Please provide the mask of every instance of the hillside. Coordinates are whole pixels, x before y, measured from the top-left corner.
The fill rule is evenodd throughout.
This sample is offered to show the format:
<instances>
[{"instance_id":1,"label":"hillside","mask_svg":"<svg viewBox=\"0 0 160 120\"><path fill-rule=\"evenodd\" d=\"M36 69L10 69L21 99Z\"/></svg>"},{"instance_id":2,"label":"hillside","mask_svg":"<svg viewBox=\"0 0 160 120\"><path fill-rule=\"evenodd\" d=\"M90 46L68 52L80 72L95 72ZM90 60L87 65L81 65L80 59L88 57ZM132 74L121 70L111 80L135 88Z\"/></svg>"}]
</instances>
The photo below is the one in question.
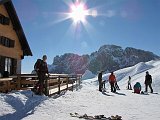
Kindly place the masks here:
<instances>
[{"instance_id":1,"label":"hillside","mask_svg":"<svg viewBox=\"0 0 160 120\"><path fill-rule=\"evenodd\" d=\"M108 92L102 94L102 93L98 91L97 81L97 77L83 81L81 89L73 92L69 91L65 94L61 94L61 96L57 98L57 96L50 97L40 96L34 95L32 98L32 93L29 91L20 91L14 92L7 94L0 94L0 120L37 120L35 119L44 120L80 120L77 118L73 118L68 114L72 113L77 112L81 114L95 115L99 114L103 114L106 116L117 115L117 114L122 116L123 120L160 120L160 104L159 99L160 101L160 95L158 94L141 95L132 93L132 91L126 90L127 81L130 74L132 78L132 86L137 80L141 83L144 91L143 81L144 82L145 71L148 70L153 77L153 86L154 92L160 93L160 78L159 74L160 68L160 61L149 61L151 62L144 63L142 62L132 67L127 68L116 71L115 73L119 81L118 83L121 89L121 90L116 93L111 93L109 88L108 83L106 83ZM109 74L104 74L102 79L107 79Z\"/></svg>"},{"instance_id":2,"label":"hillside","mask_svg":"<svg viewBox=\"0 0 160 120\"><path fill-rule=\"evenodd\" d=\"M103 45L105 46L101 46L99 50L90 54L91 55L83 55L81 56L76 54L68 53L65 54L60 56L56 56L54 59L52 64L50 65L49 66L49 71L53 73L70 73L68 74L74 73L78 73L82 74L85 73L86 70L88 70L95 74L99 71L101 70L108 71L114 71L123 68L127 67L132 66L140 62L147 62L147 61L159 59L160 57L150 52L133 48L128 47L124 49L122 49L122 47L114 45Z\"/></svg>"}]
</instances>

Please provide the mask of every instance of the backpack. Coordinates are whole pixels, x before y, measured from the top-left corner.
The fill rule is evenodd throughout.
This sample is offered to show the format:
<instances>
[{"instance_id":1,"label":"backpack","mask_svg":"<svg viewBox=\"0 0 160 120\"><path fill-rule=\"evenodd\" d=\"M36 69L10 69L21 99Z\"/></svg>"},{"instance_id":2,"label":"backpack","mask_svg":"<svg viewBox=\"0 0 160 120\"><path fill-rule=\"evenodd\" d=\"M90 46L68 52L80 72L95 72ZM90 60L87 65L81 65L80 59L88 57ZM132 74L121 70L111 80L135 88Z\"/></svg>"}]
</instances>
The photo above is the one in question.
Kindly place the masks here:
<instances>
[{"instance_id":1,"label":"backpack","mask_svg":"<svg viewBox=\"0 0 160 120\"><path fill-rule=\"evenodd\" d=\"M37 59L36 63L34 65L34 70L37 71L39 70L42 63L42 60L41 59Z\"/></svg>"}]
</instances>

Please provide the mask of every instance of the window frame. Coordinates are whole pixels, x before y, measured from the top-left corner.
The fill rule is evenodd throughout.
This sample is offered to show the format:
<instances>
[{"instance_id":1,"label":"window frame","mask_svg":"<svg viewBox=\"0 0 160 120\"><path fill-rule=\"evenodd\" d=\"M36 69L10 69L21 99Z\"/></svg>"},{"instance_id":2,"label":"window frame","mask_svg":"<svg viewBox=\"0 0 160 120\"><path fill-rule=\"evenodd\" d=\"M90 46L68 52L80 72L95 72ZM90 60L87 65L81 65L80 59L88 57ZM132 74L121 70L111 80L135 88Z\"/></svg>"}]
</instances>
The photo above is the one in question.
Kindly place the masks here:
<instances>
[{"instance_id":1,"label":"window frame","mask_svg":"<svg viewBox=\"0 0 160 120\"><path fill-rule=\"evenodd\" d=\"M0 24L5 25L10 25L10 18L5 16L0 13Z\"/></svg>"},{"instance_id":2,"label":"window frame","mask_svg":"<svg viewBox=\"0 0 160 120\"><path fill-rule=\"evenodd\" d=\"M2 45L6 47L13 48L14 48L15 44L15 40L10 40L12 39L2 36L0 36L0 45Z\"/></svg>"}]
</instances>

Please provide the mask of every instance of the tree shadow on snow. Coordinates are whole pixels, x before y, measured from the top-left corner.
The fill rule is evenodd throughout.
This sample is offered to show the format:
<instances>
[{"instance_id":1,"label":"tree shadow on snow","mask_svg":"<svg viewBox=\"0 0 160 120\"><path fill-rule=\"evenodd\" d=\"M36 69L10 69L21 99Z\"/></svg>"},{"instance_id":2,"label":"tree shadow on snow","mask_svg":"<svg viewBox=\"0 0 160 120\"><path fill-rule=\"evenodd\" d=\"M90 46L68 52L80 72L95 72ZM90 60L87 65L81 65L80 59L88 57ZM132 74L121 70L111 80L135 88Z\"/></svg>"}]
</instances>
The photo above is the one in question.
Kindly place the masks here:
<instances>
[{"instance_id":1,"label":"tree shadow on snow","mask_svg":"<svg viewBox=\"0 0 160 120\"><path fill-rule=\"evenodd\" d=\"M15 97L11 95L6 95L5 99L6 103L7 103L12 106L12 107L15 111L14 113L10 113L3 116L0 116L0 120L20 120L25 117L34 113L35 109L36 105L37 106L47 99L46 97L42 96L32 96L31 92L27 94L26 94L22 92L22 96L19 96ZM25 100L26 99L28 100Z\"/></svg>"}]
</instances>

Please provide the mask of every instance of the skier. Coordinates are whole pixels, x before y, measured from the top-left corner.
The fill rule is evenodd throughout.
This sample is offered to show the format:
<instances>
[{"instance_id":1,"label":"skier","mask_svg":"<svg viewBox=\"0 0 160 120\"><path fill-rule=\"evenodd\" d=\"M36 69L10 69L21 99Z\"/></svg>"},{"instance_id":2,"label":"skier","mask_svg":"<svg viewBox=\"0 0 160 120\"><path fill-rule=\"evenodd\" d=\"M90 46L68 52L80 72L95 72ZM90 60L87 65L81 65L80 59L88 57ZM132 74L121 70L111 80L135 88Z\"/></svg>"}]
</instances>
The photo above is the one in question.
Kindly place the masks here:
<instances>
[{"instance_id":1,"label":"skier","mask_svg":"<svg viewBox=\"0 0 160 120\"><path fill-rule=\"evenodd\" d=\"M139 82L135 82L137 83L134 85L134 93L140 94L141 90L141 84Z\"/></svg>"},{"instance_id":2,"label":"skier","mask_svg":"<svg viewBox=\"0 0 160 120\"><path fill-rule=\"evenodd\" d=\"M116 80L115 82L115 86L116 90L120 90L119 86L118 85Z\"/></svg>"},{"instance_id":3,"label":"skier","mask_svg":"<svg viewBox=\"0 0 160 120\"><path fill-rule=\"evenodd\" d=\"M111 86L111 92L116 92L115 83L116 82L116 78L113 72L111 72L111 75L109 77L109 82Z\"/></svg>"},{"instance_id":4,"label":"skier","mask_svg":"<svg viewBox=\"0 0 160 120\"><path fill-rule=\"evenodd\" d=\"M100 71L98 75L99 88L99 91L102 92L102 86L103 88L102 79L102 71Z\"/></svg>"},{"instance_id":5,"label":"skier","mask_svg":"<svg viewBox=\"0 0 160 120\"><path fill-rule=\"evenodd\" d=\"M128 85L128 90L132 90L131 81L131 76L129 76Z\"/></svg>"},{"instance_id":6,"label":"skier","mask_svg":"<svg viewBox=\"0 0 160 120\"><path fill-rule=\"evenodd\" d=\"M39 81L38 82L39 90L38 88L38 93L36 94L42 95L43 93L44 86L44 82L46 79L46 74L50 75L48 73L48 69L46 61L47 60L47 56L45 55L44 54L41 61L39 58L37 62L36 62L34 67L37 73Z\"/></svg>"},{"instance_id":7,"label":"skier","mask_svg":"<svg viewBox=\"0 0 160 120\"><path fill-rule=\"evenodd\" d=\"M153 92L153 90L151 85L152 83L152 77L149 73L147 70L145 78L145 92L148 92L148 85L151 91L152 94Z\"/></svg>"}]
</instances>

